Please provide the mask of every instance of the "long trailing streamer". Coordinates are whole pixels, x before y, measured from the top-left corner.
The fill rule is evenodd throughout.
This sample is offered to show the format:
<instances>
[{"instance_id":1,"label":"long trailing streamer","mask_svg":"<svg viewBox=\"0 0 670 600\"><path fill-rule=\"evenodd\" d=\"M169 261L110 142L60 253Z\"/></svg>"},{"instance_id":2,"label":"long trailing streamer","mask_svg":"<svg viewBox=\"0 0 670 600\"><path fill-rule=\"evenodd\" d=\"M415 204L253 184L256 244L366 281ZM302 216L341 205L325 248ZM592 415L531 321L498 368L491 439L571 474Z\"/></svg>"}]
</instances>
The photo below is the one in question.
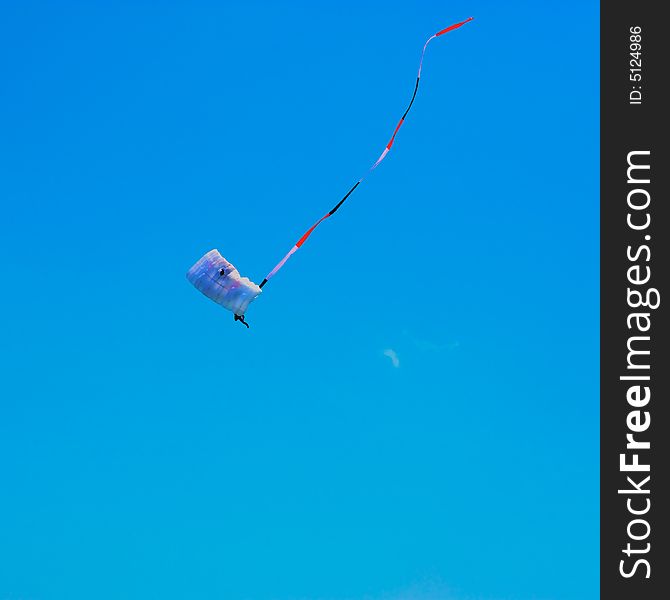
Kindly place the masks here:
<instances>
[{"instance_id":1,"label":"long trailing streamer","mask_svg":"<svg viewBox=\"0 0 670 600\"><path fill-rule=\"evenodd\" d=\"M260 289L279 271L293 254L302 246L319 224L334 214L340 207L371 172L375 170L380 163L384 160L392 147L399 130L408 114L414 102L418 91L423 61L425 53L429 43L434 39L458 28L473 20L473 16L466 20L455 24L441 30L432 36L425 42L421 55L417 77L414 90L408 106L397 125L388 143L379 157L370 168L364 176L359 179L336 205L332 209L309 228L282 259L268 274L259 285Z\"/></svg>"}]
</instances>

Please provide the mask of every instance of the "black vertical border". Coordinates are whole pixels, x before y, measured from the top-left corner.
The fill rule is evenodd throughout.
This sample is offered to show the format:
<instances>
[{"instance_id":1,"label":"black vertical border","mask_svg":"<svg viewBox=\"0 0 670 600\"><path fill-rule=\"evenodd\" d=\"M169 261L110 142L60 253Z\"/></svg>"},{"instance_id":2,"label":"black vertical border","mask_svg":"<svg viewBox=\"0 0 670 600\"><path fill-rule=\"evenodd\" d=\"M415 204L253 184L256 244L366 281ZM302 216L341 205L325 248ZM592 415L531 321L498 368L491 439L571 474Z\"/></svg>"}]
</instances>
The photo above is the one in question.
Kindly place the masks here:
<instances>
[{"instance_id":1,"label":"black vertical border","mask_svg":"<svg viewBox=\"0 0 670 600\"><path fill-rule=\"evenodd\" d=\"M608 600L621 598L640 600L670 598L670 539L668 535L670 431L668 427L668 376L670 365L667 307L670 303L670 288L667 284L670 267L670 231L667 208L670 201L667 184L670 165L667 148L669 143L670 99L666 91L670 86L670 32L661 14L664 3L638 2L601 2L601 458L601 597ZM634 516L629 513L626 503L628 497L617 490L627 488L626 474L619 470L619 454L626 452L627 416L633 408L627 403L626 392L631 382L618 379L626 373L629 331L626 319L631 310L627 302L627 270L632 264L626 254L628 244L634 247L646 242L651 249L651 285L661 292L660 308L651 311L650 350L651 401L645 409L651 412L651 426L643 436L652 443L649 450L639 452L641 462L650 462L650 510L645 516L651 527L649 539L637 542L629 539L627 528ZM627 183L627 154L635 150L650 150L651 183L645 186L651 195L649 230L641 233L631 230L627 224L627 195L632 186ZM629 104L629 93L636 82L630 81L630 27L642 28L642 105ZM650 542L649 553L637 555L651 564L651 578L645 578L647 568L638 568L634 576L625 579L620 572L620 560L625 559L628 570L635 561L623 552L628 542L640 548ZM639 524L633 533L640 534L645 528ZM641 241L646 233L652 239Z\"/></svg>"}]
</instances>

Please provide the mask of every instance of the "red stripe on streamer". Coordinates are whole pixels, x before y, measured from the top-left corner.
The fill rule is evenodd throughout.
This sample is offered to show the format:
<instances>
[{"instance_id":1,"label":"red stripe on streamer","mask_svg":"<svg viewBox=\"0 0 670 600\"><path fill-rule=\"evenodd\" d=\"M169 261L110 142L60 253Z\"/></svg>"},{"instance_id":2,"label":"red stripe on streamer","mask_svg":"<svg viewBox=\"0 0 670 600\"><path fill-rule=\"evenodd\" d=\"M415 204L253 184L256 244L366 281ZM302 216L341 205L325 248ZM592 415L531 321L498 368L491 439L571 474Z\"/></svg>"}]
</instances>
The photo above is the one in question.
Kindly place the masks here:
<instances>
[{"instance_id":1,"label":"red stripe on streamer","mask_svg":"<svg viewBox=\"0 0 670 600\"><path fill-rule=\"evenodd\" d=\"M327 214L318 221L300 238L300 239L295 245L299 248L301 247L315 229L321 222L331 215Z\"/></svg>"},{"instance_id":2,"label":"red stripe on streamer","mask_svg":"<svg viewBox=\"0 0 670 600\"><path fill-rule=\"evenodd\" d=\"M387 146L387 150L391 148L394 142L395 137L404 121L404 119L401 119L398 124Z\"/></svg>"},{"instance_id":3,"label":"red stripe on streamer","mask_svg":"<svg viewBox=\"0 0 670 600\"><path fill-rule=\"evenodd\" d=\"M455 24L440 31L436 34L435 33L436 37L438 37L448 32L456 29L473 20L473 17L471 17L466 20L462 22Z\"/></svg>"}]
</instances>

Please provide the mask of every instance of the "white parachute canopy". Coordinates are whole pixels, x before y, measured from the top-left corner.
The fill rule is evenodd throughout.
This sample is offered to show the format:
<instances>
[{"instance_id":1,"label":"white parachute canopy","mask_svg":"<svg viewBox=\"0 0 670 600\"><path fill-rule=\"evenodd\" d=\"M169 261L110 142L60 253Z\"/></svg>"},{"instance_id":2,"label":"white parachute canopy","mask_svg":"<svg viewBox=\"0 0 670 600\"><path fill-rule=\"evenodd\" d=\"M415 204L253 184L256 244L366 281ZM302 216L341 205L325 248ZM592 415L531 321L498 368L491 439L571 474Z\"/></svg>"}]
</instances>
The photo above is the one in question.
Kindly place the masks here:
<instances>
[{"instance_id":1,"label":"white parachute canopy","mask_svg":"<svg viewBox=\"0 0 670 600\"><path fill-rule=\"evenodd\" d=\"M241 277L238 270L219 253L217 249L212 249L201 258L187 271L187 279L201 292L210 299L239 316L243 316L249 305L262 291L260 287L246 277Z\"/></svg>"}]
</instances>

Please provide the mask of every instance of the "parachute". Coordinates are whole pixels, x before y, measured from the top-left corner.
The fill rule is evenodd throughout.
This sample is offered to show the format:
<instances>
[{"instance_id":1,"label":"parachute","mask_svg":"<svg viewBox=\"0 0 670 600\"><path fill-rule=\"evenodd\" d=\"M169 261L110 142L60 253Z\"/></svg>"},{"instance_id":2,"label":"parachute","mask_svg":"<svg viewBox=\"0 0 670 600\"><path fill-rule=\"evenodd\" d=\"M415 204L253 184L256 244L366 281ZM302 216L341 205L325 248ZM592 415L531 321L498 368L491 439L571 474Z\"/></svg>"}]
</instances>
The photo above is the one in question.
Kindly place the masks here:
<instances>
[{"instance_id":1,"label":"parachute","mask_svg":"<svg viewBox=\"0 0 670 600\"><path fill-rule=\"evenodd\" d=\"M207 253L191 267L187 273L187 279L200 291L206 296L218 304L231 311L237 316L243 317L249 305L262 291L260 287L246 277L241 277L237 269L220 254L217 249L213 249Z\"/></svg>"},{"instance_id":2,"label":"parachute","mask_svg":"<svg viewBox=\"0 0 670 600\"><path fill-rule=\"evenodd\" d=\"M391 149L398 133L414 102L418 91L424 57L427 47L432 40L458 28L473 20L473 16L463 21L450 26L429 37L423 46L414 90L408 106L395 128L389 141L378 158L369 169L367 173L356 182L336 205L310 227L273 269L266 276L259 285L245 277L241 277L237 269L215 249L208 252L195 263L187 272L187 279L201 292L216 303L233 312L236 321L241 321L244 325L249 326L244 319L244 315L250 303L262 293L262 288L284 265L293 254L300 248L319 225L335 213L370 173L383 161Z\"/></svg>"}]
</instances>

